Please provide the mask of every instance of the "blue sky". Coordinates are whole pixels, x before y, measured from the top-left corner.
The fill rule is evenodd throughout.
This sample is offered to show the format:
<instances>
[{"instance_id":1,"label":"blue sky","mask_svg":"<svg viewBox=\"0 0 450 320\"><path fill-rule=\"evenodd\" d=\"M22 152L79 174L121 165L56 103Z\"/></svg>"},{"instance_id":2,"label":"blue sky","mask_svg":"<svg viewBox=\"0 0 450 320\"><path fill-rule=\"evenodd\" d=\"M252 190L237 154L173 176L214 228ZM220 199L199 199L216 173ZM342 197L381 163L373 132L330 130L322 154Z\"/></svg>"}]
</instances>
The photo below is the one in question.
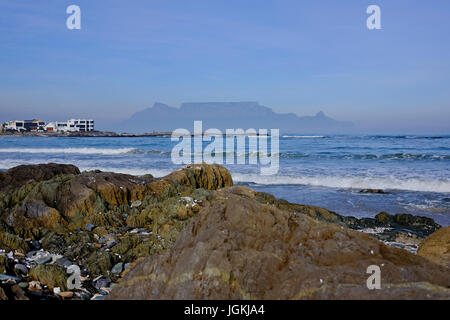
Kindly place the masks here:
<instances>
[{"instance_id":1,"label":"blue sky","mask_svg":"<svg viewBox=\"0 0 450 320\"><path fill-rule=\"evenodd\" d=\"M0 0L0 119L39 117L50 120L74 116L95 118L100 123L119 121L157 101L176 106L183 102L212 101L257 101L279 112L294 112L300 115L311 115L321 110L339 120L353 121L364 131L450 133L450 2L446 0L427 1L423 0L349 0L265 1L207 0L203 1L101 0ZM382 14L382 30L367 30L366 25L366 8L371 4L380 5ZM82 30L66 29L66 7L72 4L80 5L82 14Z\"/></svg>"}]
</instances>

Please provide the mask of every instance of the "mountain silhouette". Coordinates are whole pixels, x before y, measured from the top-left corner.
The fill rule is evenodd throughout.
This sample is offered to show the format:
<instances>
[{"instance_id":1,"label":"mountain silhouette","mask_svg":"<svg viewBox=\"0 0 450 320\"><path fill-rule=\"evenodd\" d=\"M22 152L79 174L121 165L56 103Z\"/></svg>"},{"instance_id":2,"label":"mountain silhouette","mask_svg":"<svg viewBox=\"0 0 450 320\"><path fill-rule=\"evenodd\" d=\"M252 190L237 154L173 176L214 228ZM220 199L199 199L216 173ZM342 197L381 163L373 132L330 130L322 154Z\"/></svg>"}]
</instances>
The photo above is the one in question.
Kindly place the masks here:
<instances>
[{"instance_id":1,"label":"mountain silhouette","mask_svg":"<svg viewBox=\"0 0 450 320\"><path fill-rule=\"evenodd\" d=\"M217 128L225 132L225 129L234 129L241 128L245 130L250 128L259 129L280 129L280 133L343 133L351 130L354 125L349 122L337 121L325 115L323 111L318 112L315 116L298 116L293 113L276 113L270 108L263 106L256 102L216 102L184 103L178 108L173 107L157 102L150 108L145 109L134 114L127 120L114 126L113 131L132 133L169 132L181 127L193 132L193 121L198 120L203 121L203 129Z\"/></svg>"}]
</instances>

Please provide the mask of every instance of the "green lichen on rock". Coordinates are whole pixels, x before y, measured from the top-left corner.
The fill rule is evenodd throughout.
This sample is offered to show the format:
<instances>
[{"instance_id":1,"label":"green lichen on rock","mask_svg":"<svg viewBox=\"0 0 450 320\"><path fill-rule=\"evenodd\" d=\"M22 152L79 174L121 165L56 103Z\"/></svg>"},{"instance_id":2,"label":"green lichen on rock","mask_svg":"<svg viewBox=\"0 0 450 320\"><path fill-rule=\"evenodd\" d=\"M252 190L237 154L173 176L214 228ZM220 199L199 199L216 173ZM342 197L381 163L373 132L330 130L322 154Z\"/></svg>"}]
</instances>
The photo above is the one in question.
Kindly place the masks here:
<instances>
[{"instance_id":1,"label":"green lichen on rock","mask_svg":"<svg viewBox=\"0 0 450 320\"><path fill-rule=\"evenodd\" d=\"M0 248L6 250L19 250L23 252L28 252L29 248L28 244L20 237L16 235L8 233L9 232L0 232Z\"/></svg>"},{"instance_id":2,"label":"green lichen on rock","mask_svg":"<svg viewBox=\"0 0 450 320\"><path fill-rule=\"evenodd\" d=\"M67 290L67 278L65 270L61 267L57 265L51 264L42 264L35 267L30 270L29 274L31 278L40 282L48 286L52 290L57 287L58 287L63 291Z\"/></svg>"},{"instance_id":3,"label":"green lichen on rock","mask_svg":"<svg viewBox=\"0 0 450 320\"><path fill-rule=\"evenodd\" d=\"M108 252L100 250L98 251L94 251L89 257L86 262L86 267L88 270L88 272L94 276L102 275L109 276L109 272L113 266L117 261L116 257Z\"/></svg>"}]
</instances>

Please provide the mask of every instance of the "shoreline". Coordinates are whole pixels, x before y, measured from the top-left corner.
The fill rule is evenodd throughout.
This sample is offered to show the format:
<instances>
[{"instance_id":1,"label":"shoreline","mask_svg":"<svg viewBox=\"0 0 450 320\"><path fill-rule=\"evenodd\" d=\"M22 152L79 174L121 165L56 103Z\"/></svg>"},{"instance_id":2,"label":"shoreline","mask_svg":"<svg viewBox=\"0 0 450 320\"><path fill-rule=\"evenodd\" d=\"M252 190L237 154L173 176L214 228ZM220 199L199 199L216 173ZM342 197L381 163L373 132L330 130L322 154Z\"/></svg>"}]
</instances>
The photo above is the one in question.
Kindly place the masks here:
<instances>
[{"instance_id":1,"label":"shoreline","mask_svg":"<svg viewBox=\"0 0 450 320\"><path fill-rule=\"evenodd\" d=\"M296 248L298 255L306 255L295 263L306 261L316 254L318 260L310 260L310 266L319 274L325 272L320 259L339 266L355 259L372 259L376 251L391 252L378 256L379 261L391 267L390 256L395 261L403 259L419 268L425 268L423 258L418 257L424 250L422 246L430 235L445 229L428 218L402 214L393 215L383 212L372 218L345 217L323 208L288 202L270 194L234 184L227 169L218 165L186 165L161 178L155 178L150 175L140 177L110 172L92 171L81 171L73 165L48 163L40 165L26 165L15 167L0 175L0 294L8 298L57 300L62 299L93 300L133 298L140 299L153 298L141 295L151 290L135 290L131 297L122 283L142 278L141 271L147 263L163 263L156 268L185 270L193 267L188 260L177 260L179 256L192 256L190 244L183 254L176 252L188 242L200 247L195 253L206 262L214 252L201 240L196 240L197 233L206 232L213 248L226 248L227 244L216 246L224 234L233 234L225 243L232 242L240 250L250 250L245 268L257 284L264 286L259 273L253 270L255 251L260 252L257 261L264 261L275 254L269 249L284 246L287 254ZM74 265L80 266L81 288L73 290L66 285L68 277L67 270ZM208 296L209 290L204 290L204 298L237 299L224 291L217 296ZM437 266L427 262L426 267L434 276L440 272ZM410 293L415 298L428 298L414 287ZM166 254L174 254L173 264L164 266ZM219 270L227 258L215 258ZM349 275L356 272L355 266L349 265ZM330 281L341 274L331 272ZM298 277L292 274L289 281L295 282ZM266 243L253 248L253 243ZM444 279L438 278L436 283L443 283ZM307 241L299 246L296 241ZM256 237L255 241L245 241L250 238ZM144 281L145 285L151 287L151 283ZM354 297L351 290L347 297ZM175 298L170 295L159 298ZM270 268L275 261L265 266ZM181 263L186 267L175 267ZM285 298L296 297L288 294ZM444 263L432 256L439 263Z\"/></svg>"},{"instance_id":2,"label":"shoreline","mask_svg":"<svg viewBox=\"0 0 450 320\"><path fill-rule=\"evenodd\" d=\"M120 133L112 132L95 131L91 132L28 132L0 132L0 137L87 137L85 138L94 137L117 138L125 137L123 138L155 137L171 137L173 134L173 132L162 132L144 133L140 134L136 133ZM208 134L204 132L200 134L175 134L176 137L189 136L193 137L196 136L215 136L215 134ZM245 133L241 134L236 132L235 136L249 136ZM255 136L260 136L257 132ZM268 135L263 136L270 136L270 134L266 134ZM227 134L221 134L224 136Z\"/></svg>"},{"instance_id":3,"label":"shoreline","mask_svg":"<svg viewBox=\"0 0 450 320\"><path fill-rule=\"evenodd\" d=\"M158 137L171 136L172 132L157 132L140 134L122 133L111 132L97 131L91 132L60 132L62 133L54 132L25 132L21 133L17 132L1 132L0 137L110 137L114 138L121 137Z\"/></svg>"}]
</instances>

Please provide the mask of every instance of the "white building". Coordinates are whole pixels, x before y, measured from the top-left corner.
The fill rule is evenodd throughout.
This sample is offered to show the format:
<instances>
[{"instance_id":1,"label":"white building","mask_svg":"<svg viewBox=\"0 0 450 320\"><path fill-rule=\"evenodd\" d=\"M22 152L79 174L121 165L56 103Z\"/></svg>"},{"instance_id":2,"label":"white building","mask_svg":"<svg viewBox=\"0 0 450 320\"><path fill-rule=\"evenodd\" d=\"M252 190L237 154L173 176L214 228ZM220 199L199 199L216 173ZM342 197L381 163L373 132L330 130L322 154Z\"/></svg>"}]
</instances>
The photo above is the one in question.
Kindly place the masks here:
<instances>
[{"instance_id":1,"label":"white building","mask_svg":"<svg viewBox=\"0 0 450 320\"><path fill-rule=\"evenodd\" d=\"M18 131L25 130L24 123L24 121L10 121L6 123L5 124L4 128L5 130L9 130Z\"/></svg>"},{"instance_id":2,"label":"white building","mask_svg":"<svg viewBox=\"0 0 450 320\"><path fill-rule=\"evenodd\" d=\"M84 119L70 119L69 121L63 122L56 121L54 122L50 122L45 126L45 130L47 131L62 132L85 132L94 131L94 120L88 119L90 120Z\"/></svg>"},{"instance_id":3,"label":"white building","mask_svg":"<svg viewBox=\"0 0 450 320\"><path fill-rule=\"evenodd\" d=\"M45 126L45 122L41 120L35 119L31 120L27 120L17 121L19 120L7 122L5 125L5 130L24 131L39 131L43 130Z\"/></svg>"},{"instance_id":4,"label":"white building","mask_svg":"<svg viewBox=\"0 0 450 320\"><path fill-rule=\"evenodd\" d=\"M94 131L94 120L90 119L89 120L85 119L71 119L67 121L69 128L77 128L79 129L75 131L78 131L85 132Z\"/></svg>"}]
</instances>

